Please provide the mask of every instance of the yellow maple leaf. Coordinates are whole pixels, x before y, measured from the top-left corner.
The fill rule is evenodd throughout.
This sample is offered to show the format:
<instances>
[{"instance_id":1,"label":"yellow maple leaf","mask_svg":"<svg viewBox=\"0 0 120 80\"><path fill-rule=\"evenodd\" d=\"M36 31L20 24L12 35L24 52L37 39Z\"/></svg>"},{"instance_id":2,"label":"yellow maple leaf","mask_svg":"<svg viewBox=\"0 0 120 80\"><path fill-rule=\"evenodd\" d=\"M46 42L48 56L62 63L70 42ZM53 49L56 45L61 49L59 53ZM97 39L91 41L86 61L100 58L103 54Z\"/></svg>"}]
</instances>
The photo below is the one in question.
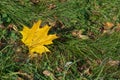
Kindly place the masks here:
<instances>
[{"instance_id":1,"label":"yellow maple leaf","mask_svg":"<svg viewBox=\"0 0 120 80\"><path fill-rule=\"evenodd\" d=\"M50 50L46 47L44 46L47 45L54 43L51 41L59 37L56 36L56 34L48 35L48 31L49 31L51 27L47 25L46 25L41 28L40 29L41 20L37 21L39 22L33 23L35 24L31 27L33 28L28 28L27 26L23 26L23 30L19 32L22 34L22 37L23 35L22 39L21 39L24 44L29 48L29 52L31 57L34 57L34 52L35 52L41 55L42 53L46 52L50 52Z\"/></svg>"}]
</instances>

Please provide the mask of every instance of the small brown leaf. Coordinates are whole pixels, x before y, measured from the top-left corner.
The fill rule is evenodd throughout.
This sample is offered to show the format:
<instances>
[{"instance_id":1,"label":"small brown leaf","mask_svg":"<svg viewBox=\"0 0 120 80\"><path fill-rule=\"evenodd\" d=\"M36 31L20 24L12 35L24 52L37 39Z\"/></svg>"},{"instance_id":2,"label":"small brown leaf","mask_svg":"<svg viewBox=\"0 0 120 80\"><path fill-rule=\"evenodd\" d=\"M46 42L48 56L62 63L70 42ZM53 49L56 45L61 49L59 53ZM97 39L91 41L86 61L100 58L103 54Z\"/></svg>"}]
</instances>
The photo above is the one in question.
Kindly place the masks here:
<instances>
[{"instance_id":1,"label":"small brown leaf","mask_svg":"<svg viewBox=\"0 0 120 80\"><path fill-rule=\"evenodd\" d=\"M103 26L105 30L107 30L113 28L114 24L110 22L108 22L104 23L104 26Z\"/></svg>"},{"instance_id":2,"label":"small brown leaf","mask_svg":"<svg viewBox=\"0 0 120 80\"><path fill-rule=\"evenodd\" d=\"M79 35L80 34L82 34L82 31L80 30L73 30L72 33L73 36L75 37Z\"/></svg>"},{"instance_id":3,"label":"small brown leaf","mask_svg":"<svg viewBox=\"0 0 120 80\"><path fill-rule=\"evenodd\" d=\"M34 80L33 77L34 76L21 71L17 72L15 72L19 75L18 80Z\"/></svg>"},{"instance_id":4,"label":"small brown leaf","mask_svg":"<svg viewBox=\"0 0 120 80\"><path fill-rule=\"evenodd\" d=\"M78 38L85 40L90 38L86 35L79 35Z\"/></svg>"},{"instance_id":5,"label":"small brown leaf","mask_svg":"<svg viewBox=\"0 0 120 80\"><path fill-rule=\"evenodd\" d=\"M109 60L108 63L110 66L115 66L120 64L120 61L116 60Z\"/></svg>"},{"instance_id":6,"label":"small brown leaf","mask_svg":"<svg viewBox=\"0 0 120 80\"><path fill-rule=\"evenodd\" d=\"M76 37L77 37L84 40L88 39L90 38L86 35L81 34L84 32L81 30L73 30L72 33L73 36Z\"/></svg>"},{"instance_id":7,"label":"small brown leaf","mask_svg":"<svg viewBox=\"0 0 120 80\"><path fill-rule=\"evenodd\" d=\"M101 35L107 34L111 34L115 31L113 30L103 30L103 34Z\"/></svg>"},{"instance_id":8,"label":"small brown leaf","mask_svg":"<svg viewBox=\"0 0 120 80\"><path fill-rule=\"evenodd\" d=\"M13 29L14 31L18 32L18 31L17 27L13 24L9 24L7 28L9 29Z\"/></svg>"},{"instance_id":9,"label":"small brown leaf","mask_svg":"<svg viewBox=\"0 0 120 80\"><path fill-rule=\"evenodd\" d=\"M56 79L56 78L53 73L47 70L44 70L43 73L44 75L52 78L53 80Z\"/></svg>"},{"instance_id":10,"label":"small brown leaf","mask_svg":"<svg viewBox=\"0 0 120 80\"><path fill-rule=\"evenodd\" d=\"M44 70L43 73L45 76L52 76L53 75L50 71L46 70Z\"/></svg>"},{"instance_id":11,"label":"small brown leaf","mask_svg":"<svg viewBox=\"0 0 120 80\"><path fill-rule=\"evenodd\" d=\"M56 5L55 4L51 4L48 6L48 10L49 8L50 10L56 8Z\"/></svg>"},{"instance_id":12,"label":"small brown leaf","mask_svg":"<svg viewBox=\"0 0 120 80\"><path fill-rule=\"evenodd\" d=\"M67 67L71 66L73 62L69 61L71 62L66 62L65 67Z\"/></svg>"}]
</instances>

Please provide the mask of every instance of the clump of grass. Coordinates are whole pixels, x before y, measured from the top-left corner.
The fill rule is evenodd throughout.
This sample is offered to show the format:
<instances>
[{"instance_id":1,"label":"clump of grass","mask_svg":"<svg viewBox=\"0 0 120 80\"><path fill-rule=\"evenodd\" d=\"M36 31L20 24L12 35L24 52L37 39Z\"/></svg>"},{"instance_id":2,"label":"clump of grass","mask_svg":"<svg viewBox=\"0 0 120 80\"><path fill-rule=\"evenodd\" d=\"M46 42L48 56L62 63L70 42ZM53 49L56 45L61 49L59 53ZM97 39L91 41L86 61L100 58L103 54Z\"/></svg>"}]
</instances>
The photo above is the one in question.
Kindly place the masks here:
<instances>
[{"instance_id":1,"label":"clump of grass","mask_svg":"<svg viewBox=\"0 0 120 80\"><path fill-rule=\"evenodd\" d=\"M1 8L0 11L1 14L5 14L9 16L8 17L12 20L10 21L18 24L23 24L21 23L27 24L31 21L35 20L36 19L42 18L42 16L38 16L41 11L42 12L43 10L44 12L45 6L43 3L39 5L35 4L38 6L35 8L35 5L31 2L27 0L19 1L18 1L5 0L1 2L0 5ZM38 13L37 14L38 9L40 12Z\"/></svg>"}]
</instances>

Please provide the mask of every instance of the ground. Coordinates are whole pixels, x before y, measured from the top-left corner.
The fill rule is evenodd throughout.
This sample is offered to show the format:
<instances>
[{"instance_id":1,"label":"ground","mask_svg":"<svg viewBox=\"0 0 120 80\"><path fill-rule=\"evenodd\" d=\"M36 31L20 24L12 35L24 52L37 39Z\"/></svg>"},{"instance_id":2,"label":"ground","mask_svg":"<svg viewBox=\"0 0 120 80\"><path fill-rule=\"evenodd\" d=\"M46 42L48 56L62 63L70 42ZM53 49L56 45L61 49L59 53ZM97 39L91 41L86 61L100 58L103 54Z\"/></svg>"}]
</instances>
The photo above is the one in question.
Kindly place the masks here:
<instances>
[{"instance_id":1,"label":"ground","mask_svg":"<svg viewBox=\"0 0 120 80\"><path fill-rule=\"evenodd\" d=\"M0 3L0 77L1 80L35 80L119 80L120 78L120 21L120 1L116 0L78 0L11 0L2 0ZM39 21L37 20L42 20L42 25L48 25L52 27L49 33L52 34L56 33L59 38L54 40L52 45L45 46L50 49L51 53L44 53L41 55L31 59L29 56L28 47L24 44L23 44L21 40L22 36L19 31L23 30L23 25L29 26L30 29L34 22Z\"/></svg>"}]
</instances>

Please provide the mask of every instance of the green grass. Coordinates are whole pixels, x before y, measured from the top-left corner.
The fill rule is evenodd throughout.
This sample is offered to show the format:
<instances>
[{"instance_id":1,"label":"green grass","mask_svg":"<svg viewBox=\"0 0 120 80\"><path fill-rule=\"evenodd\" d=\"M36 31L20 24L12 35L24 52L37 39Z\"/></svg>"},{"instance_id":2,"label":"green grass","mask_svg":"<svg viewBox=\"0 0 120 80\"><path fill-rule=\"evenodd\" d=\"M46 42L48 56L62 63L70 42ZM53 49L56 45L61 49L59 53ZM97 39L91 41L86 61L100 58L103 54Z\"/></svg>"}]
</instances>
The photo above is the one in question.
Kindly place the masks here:
<instances>
[{"instance_id":1,"label":"green grass","mask_svg":"<svg viewBox=\"0 0 120 80\"><path fill-rule=\"evenodd\" d=\"M120 7L119 5L120 1L116 0L106 0L102 1L98 0L68 0L64 2L60 2L56 0L40 0L40 2L34 5L31 1L27 0L2 0L0 4L0 24L4 25L4 28L0 27L0 79L3 80L16 80L20 78L24 80L78 80L119 80L120 78L120 32L114 32L111 34L104 34L100 32L100 28L103 27L104 22L111 22L115 24L114 27L118 26L116 24L120 22L120 13L119 11ZM55 26L51 29L50 33L57 33L61 37L55 40L54 39L54 44L46 47L48 47L51 51L50 55L46 53L40 57L30 60L28 56L28 49L22 44L20 40L22 36L21 37L20 33L9 27L7 26L10 24L15 24L18 29L19 30L23 29L22 28L21 24L26 24L24 25L32 26L33 22L40 19L44 20L43 21L43 24L50 23L57 21L61 21L63 23L56 23L56 28ZM90 31L94 34L89 36L93 37L92 38L85 40L80 39L76 37L73 37L71 33L74 30L81 30L81 28L84 32L82 33L88 36ZM115 62L119 61L119 63L113 65L113 66L108 63L110 61ZM50 4L54 4L56 7L52 9L48 9ZM42 73L46 70L52 75L48 76ZM67 62L72 62L70 65L66 66ZM64 26L64 28L61 27Z\"/></svg>"}]
</instances>

